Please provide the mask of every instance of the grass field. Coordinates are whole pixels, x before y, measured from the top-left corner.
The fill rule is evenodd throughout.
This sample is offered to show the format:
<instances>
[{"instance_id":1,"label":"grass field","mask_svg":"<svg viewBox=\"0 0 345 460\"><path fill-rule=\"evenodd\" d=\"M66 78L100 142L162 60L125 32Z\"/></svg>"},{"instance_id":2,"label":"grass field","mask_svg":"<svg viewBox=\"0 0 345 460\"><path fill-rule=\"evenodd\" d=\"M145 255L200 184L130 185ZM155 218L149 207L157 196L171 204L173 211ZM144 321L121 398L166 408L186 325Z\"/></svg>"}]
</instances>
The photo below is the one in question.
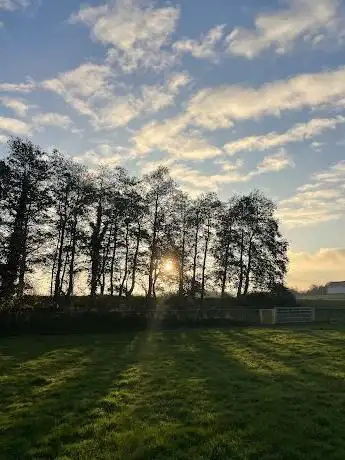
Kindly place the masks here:
<instances>
[{"instance_id":1,"label":"grass field","mask_svg":"<svg viewBox=\"0 0 345 460\"><path fill-rule=\"evenodd\" d=\"M156 332L112 336L99 335L11 338L0 340L0 459L7 459L192 459L271 459L345 459L344 421L345 413L345 331L338 329L245 329Z\"/></svg>"},{"instance_id":2,"label":"grass field","mask_svg":"<svg viewBox=\"0 0 345 460\"><path fill-rule=\"evenodd\" d=\"M327 294L329 295L301 296L296 297L301 306L310 306L318 308L345 308L345 294Z\"/></svg>"}]
</instances>

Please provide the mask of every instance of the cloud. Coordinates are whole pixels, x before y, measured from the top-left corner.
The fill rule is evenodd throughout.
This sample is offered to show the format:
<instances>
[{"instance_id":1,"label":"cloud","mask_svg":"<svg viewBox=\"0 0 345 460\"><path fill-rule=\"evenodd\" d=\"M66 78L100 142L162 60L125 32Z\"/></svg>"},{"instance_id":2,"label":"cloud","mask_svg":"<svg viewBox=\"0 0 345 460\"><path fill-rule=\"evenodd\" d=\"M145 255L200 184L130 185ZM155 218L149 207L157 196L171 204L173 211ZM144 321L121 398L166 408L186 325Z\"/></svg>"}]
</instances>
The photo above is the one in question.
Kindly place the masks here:
<instances>
[{"instance_id":1,"label":"cloud","mask_svg":"<svg viewBox=\"0 0 345 460\"><path fill-rule=\"evenodd\" d=\"M257 165L253 171L245 172L243 169L243 159L238 159L234 162L220 158L215 161L215 165L221 166L221 170L212 174L207 174L190 166L176 162L180 159L186 159L185 155L177 156L171 156L164 160L148 161L138 161L142 172L150 172L156 168L161 164L168 166L172 176L180 185L183 190L194 196L206 191L218 191L222 185L232 183L242 183L250 181L255 176L271 172L277 172L289 167L293 167L294 163L284 150L275 155L265 157L263 161Z\"/></svg>"},{"instance_id":2,"label":"cloud","mask_svg":"<svg viewBox=\"0 0 345 460\"><path fill-rule=\"evenodd\" d=\"M19 99L10 98L6 97L2 97L1 99L0 97L0 102L6 107L14 111L16 115L20 116L24 116L26 115L28 110L29 110L29 106L25 103Z\"/></svg>"},{"instance_id":3,"label":"cloud","mask_svg":"<svg viewBox=\"0 0 345 460\"><path fill-rule=\"evenodd\" d=\"M72 125L72 121L67 115L63 115L56 113L42 113L35 115L32 119L32 120L37 129L39 129L43 126L53 126L58 127L63 129L67 129Z\"/></svg>"},{"instance_id":4,"label":"cloud","mask_svg":"<svg viewBox=\"0 0 345 460\"><path fill-rule=\"evenodd\" d=\"M154 121L147 124L133 137L133 141L135 148L139 155L143 155L155 150L165 151L175 158L179 158L197 160L201 160L218 156L223 153L221 149L211 144L198 133L191 131L182 132L186 123L184 116L173 118L164 123Z\"/></svg>"},{"instance_id":5,"label":"cloud","mask_svg":"<svg viewBox=\"0 0 345 460\"><path fill-rule=\"evenodd\" d=\"M76 110L83 115L94 117L94 112L91 107L91 103L100 99L104 99L111 94L112 87L109 80L112 75L112 70L107 66L90 63L86 63L72 70L61 74L56 78L44 81L40 84L44 89L52 91L60 95Z\"/></svg>"},{"instance_id":6,"label":"cloud","mask_svg":"<svg viewBox=\"0 0 345 460\"><path fill-rule=\"evenodd\" d=\"M224 173L209 174L205 174L191 167L180 164L174 164L169 167L172 176L180 185L183 190L189 193L193 196L195 196L203 192L212 191L217 191L221 185L228 183L244 182L248 180L248 176L241 174L236 167Z\"/></svg>"},{"instance_id":7,"label":"cloud","mask_svg":"<svg viewBox=\"0 0 345 460\"><path fill-rule=\"evenodd\" d=\"M339 281L344 280L345 253L345 249L337 248L322 248L315 252L299 252L289 251L289 260L288 285L300 289L307 289L313 284L324 285L331 281Z\"/></svg>"},{"instance_id":8,"label":"cloud","mask_svg":"<svg viewBox=\"0 0 345 460\"><path fill-rule=\"evenodd\" d=\"M337 125L345 123L345 117L339 116L334 118L315 118L306 123L301 123L297 124L287 131L283 133L272 132L264 135L246 137L226 144L224 146L224 150L231 155L232 155L241 151L251 151L255 150L262 151L272 148L285 145L291 143L298 142L313 138L328 129L335 129ZM321 144L314 141L313 146L317 147Z\"/></svg>"},{"instance_id":9,"label":"cloud","mask_svg":"<svg viewBox=\"0 0 345 460\"><path fill-rule=\"evenodd\" d=\"M298 188L295 195L287 199L282 200L279 205L279 214L284 224L290 227L313 225L341 218L344 214L345 210L345 190L344 186L345 178L345 161L343 160L330 167L325 171L313 175L310 182Z\"/></svg>"},{"instance_id":10,"label":"cloud","mask_svg":"<svg viewBox=\"0 0 345 460\"><path fill-rule=\"evenodd\" d=\"M177 41L173 44L173 48L177 53L182 54L190 54L197 59L207 59L212 60L216 59L216 46L222 39L224 35L224 31L225 25L218 25L208 31L208 33L199 40L190 39L186 39Z\"/></svg>"},{"instance_id":11,"label":"cloud","mask_svg":"<svg viewBox=\"0 0 345 460\"><path fill-rule=\"evenodd\" d=\"M31 1L29 0L0 0L0 10L14 11L14 10L28 7L30 5Z\"/></svg>"},{"instance_id":12,"label":"cloud","mask_svg":"<svg viewBox=\"0 0 345 460\"><path fill-rule=\"evenodd\" d=\"M335 70L322 72L298 75L286 80L280 80L267 83L258 88L253 88L235 85L225 85L213 88L202 89L190 99L186 113L189 123L212 130L231 127L235 120L257 119L264 116L279 116L283 111L299 110L303 108L315 108L327 105L338 105L340 97L345 97L345 67L341 67Z\"/></svg>"},{"instance_id":13,"label":"cloud","mask_svg":"<svg viewBox=\"0 0 345 460\"><path fill-rule=\"evenodd\" d=\"M304 108L315 109L330 106L338 107L340 99L345 98L345 66L331 71L298 75L286 80L273 81L256 88L234 85L224 85L212 88L204 88L191 97L183 113L159 124L155 123L155 129L165 131L167 128L176 135L190 126L212 130L229 128L238 120L258 119L267 116L279 116L284 111L300 110ZM320 132L324 129L333 127L334 121L325 121L325 119L317 119L306 125L296 126L294 131L287 134L296 138ZM342 118L338 116L336 123L342 122ZM288 139L283 137L277 140L280 142ZM275 136L273 141L277 142Z\"/></svg>"},{"instance_id":14,"label":"cloud","mask_svg":"<svg viewBox=\"0 0 345 460\"><path fill-rule=\"evenodd\" d=\"M0 116L0 132L3 131L9 134L18 135L26 135L30 133L31 129L30 125L23 121L11 118L8 118Z\"/></svg>"},{"instance_id":15,"label":"cloud","mask_svg":"<svg viewBox=\"0 0 345 460\"><path fill-rule=\"evenodd\" d=\"M35 89L36 85L34 81L28 80L30 81L28 81L24 83L17 83L19 84L13 83L0 83L0 92L10 92L8 93L15 92L28 93Z\"/></svg>"},{"instance_id":16,"label":"cloud","mask_svg":"<svg viewBox=\"0 0 345 460\"><path fill-rule=\"evenodd\" d=\"M123 86L114 81L114 73L109 66L86 63L74 69L64 73L53 79L44 81L41 85L47 90L53 91L63 97L65 101L81 114L89 117L93 126L98 129L125 126L132 120L143 113L153 113L173 104L176 97L182 88L190 82L191 78L187 72L181 72L170 75L168 79L161 84L151 85L142 85L134 94L129 88L125 87L126 91L123 95Z\"/></svg>"},{"instance_id":17,"label":"cloud","mask_svg":"<svg viewBox=\"0 0 345 460\"><path fill-rule=\"evenodd\" d=\"M0 144L4 144L8 141L9 137L5 135L1 134L0 135Z\"/></svg>"},{"instance_id":18,"label":"cloud","mask_svg":"<svg viewBox=\"0 0 345 460\"><path fill-rule=\"evenodd\" d=\"M114 95L108 99L111 101L103 107L99 107L94 125L99 128L106 127L117 127L126 125L141 114L158 112L160 110L173 104L181 89L188 84L191 80L190 76L186 72L173 74L169 77L167 81L160 85L144 85L140 87L137 94L129 93L123 96L118 96Z\"/></svg>"},{"instance_id":19,"label":"cloud","mask_svg":"<svg viewBox=\"0 0 345 460\"><path fill-rule=\"evenodd\" d=\"M256 169L251 175L258 175L267 173L272 172L277 172L291 167L295 167L295 164L293 160L283 148L280 153L270 156L266 156L261 163L259 163Z\"/></svg>"},{"instance_id":20,"label":"cloud","mask_svg":"<svg viewBox=\"0 0 345 460\"><path fill-rule=\"evenodd\" d=\"M228 47L228 52L235 55L242 56L250 59L255 57L267 50L272 49L279 54L283 54L291 50L298 40L302 39L315 45L328 38L334 39L338 37L341 32L341 24L339 18L341 14L338 0L290 0L288 3L288 8L282 11L258 15L255 19L255 29L237 28L227 37Z\"/></svg>"},{"instance_id":21,"label":"cloud","mask_svg":"<svg viewBox=\"0 0 345 460\"><path fill-rule=\"evenodd\" d=\"M125 72L132 72L141 67L146 68L161 69L170 64L173 59L173 55L167 51L166 47L170 44L172 35L175 30L180 13L178 8L172 6L154 7L153 2L147 2L145 7L139 0L114 0L107 4L95 7L83 7L76 13L71 16L70 23L74 24L80 22L84 23L90 27L92 39L110 47L108 54L109 61L116 64Z\"/></svg>"},{"instance_id":22,"label":"cloud","mask_svg":"<svg viewBox=\"0 0 345 460\"><path fill-rule=\"evenodd\" d=\"M129 153L126 149L119 147L115 147L115 148L108 144L102 143L97 146L96 149L90 150L82 154L73 157L74 161L85 164L91 169L95 169L99 166L118 166L124 159L123 154L125 150L127 154Z\"/></svg>"}]
</instances>

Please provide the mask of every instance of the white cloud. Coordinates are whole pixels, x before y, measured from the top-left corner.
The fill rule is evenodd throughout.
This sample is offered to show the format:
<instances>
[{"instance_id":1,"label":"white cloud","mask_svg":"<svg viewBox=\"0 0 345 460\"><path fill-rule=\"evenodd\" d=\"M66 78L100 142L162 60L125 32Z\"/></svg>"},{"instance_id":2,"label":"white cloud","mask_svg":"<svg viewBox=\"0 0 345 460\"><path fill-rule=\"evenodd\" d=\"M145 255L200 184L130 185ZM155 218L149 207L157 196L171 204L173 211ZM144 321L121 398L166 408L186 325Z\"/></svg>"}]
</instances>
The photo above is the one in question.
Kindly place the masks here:
<instances>
[{"instance_id":1,"label":"white cloud","mask_svg":"<svg viewBox=\"0 0 345 460\"><path fill-rule=\"evenodd\" d=\"M36 85L35 84L32 80L30 80L24 83L17 83L19 84L13 83L0 83L0 92L10 92L8 93L15 92L28 93L35 89Z\"/></svg>"},{"instance_id":2,"label":"white cloud","mask_svg":"<svg viewBox=\"0 0 345 460\"><path fill-rule=\"evenodd\" d=\"M287 199L282 200L279 205L279 214L284 224L290 227L307 226L338 219L344 215L345 209L345 190L344 186L345 178L345 162L343 159L325 171L313 175L311 182L298 188L295 195Z\"/></svg>"},{"instance_id":3,"label":"white cloud","mask_svg":"<svg viewBox=\"0 0 345 460\"><path fill-rule=\"evenodd\" d=\"M73 157L74 160L80 163L86 164L90 169L94 169L100 166L117 166L125 159L123 155L124 153L128 154L127 149L119 147L115 147L115 148L108 144L103 143L100 144L94 149Z\"/></svg>"},{"instance_id":4,"label":"white cloud","mask_svg":"<svg viewBox=\"0 0 345 460\"><path fill-rule=\"evenodd\" d=\"M198 133L187 131L181 132L185 126L185 119L183 116L173 118L164 123L160 123L154 121L146 125L134 136L133 141L136 151L141 155L146 154L154 150L159 150L167 152L175 158L180 158L196 160L201 160L218 156L223 153L221 149L211 144Z\"/></svg>"},{"instance_id":5,"label":"white cloud","mask_svg":"<svg viewBox=\"0 0 345 460\"><path fill-rule=\"evenodd\" d=\"M0 102L6 107L12 110L19 116L24 116L26 115L28 110L29 110L29 106L25 103L19 99L10 98L6 97L2 97L4 98L0 98Z\"/></svg>"},{"instance_id":6,"label":"white cloud","mask_svg":"<svg viewBox=\"0 0 345 460\"><path fill-rule=\"evenodd\" d=\"M23 121L11 118L8 118L0 116L0 132L3 131L10 134L19 135L25 135L30 133L31 129L30 125Z\"/></svg>"},{"instance_id":7,"label":"white cloud","mask_svg":"<svg viewBox=\"0 0 345 460\"><path fill-rule=\"evenodd\" d=\"M42 82L41 86L45 89L55 92L63 97L67 103L71 104L79 113L90 117L94 117L94 112L91 107L92 101L108 97L111 93L112 87L108 79L112 76L111 69L107 66L90 63L86 63L72 70L61 74L56 78Z\"/></svg>"},{"instance_id":8,"label":"white cloud","mask_svg":"<svg viewBox=\"0 0 345 460\"><path fill-rule=\"evenodd\" d=\"M237 28L227 37L229 53L250 58L254 57L269 49L273 48L276 53L281 54L288 52L295 44L297 40L302 39L315 45L328 38L334 39L338 37L341 32L341 23L339 19L341 12L339 7L340 3L338 0L289 0L287 9L280 11L267 14L258 15L255 19L255 29Z\"/></svg>"},{"instance_id":9,"label":"white cloud","mask_svg":"<svg viewBox=\"0 0 345 460\"><path fill-rule=\"evenodd\" d=\"M8 141L9 137L5 135L1 134L0 135L0 144L4 144Z\"/></svg>"},{"instance_id":10,"label":"white cloud","mask_svg":"<svg viewBox=\"0 0 345 460\"><path fill-rule=\"evenodd\" d=\"M274 155L268 156L265 157L262 162L257 165L256 171L253 172L252 175L258 175L271 172L277 172L295 166L295 164L293 160L283 148L282 151Z\"/></svg>"},{"instance_id":11,"label":"white cloud","mask_svg":"<svg viewBox=\"0 0 345 460\"><path fill-rule=\"evenodd\" d=\"M0 10L14 11L14 10L22 8L25 8L29 6L31 2L29 1L31 0L0 0Z\"/></svg>"},{"instance_id":12,"label":"white cloud","mask_svg":"<svg viewBox=\"0 0 345 460\"><path fill-rule=\"evenodd\" d=\"M317 251L312 253L304 251L300 252L289 251L289 260L288 285L292 287L296 287L300 289L307 289L313 284L324 285L331 281L339 281L344 280L345 253L345 249L331 248L321 248Z\"/></svg>"},{"instance_id":13,"label":"white cloud","mask_svg":"<svg viewBox=\"0 0 345 460\"><path fill-rule=\"evenodd\" d=\"M72 121L67 115L63 115L56 113L42 113L35 115L32 119L32 120L37 129L39 129L43 126L53 126L58 127L63 129L67 129L72 125Z\"/></svg>"},{"instance_id":14,"label":"white cloud","mask_svg":"<svg viewBox=\"0 0 345 460\"><path fill-rule=\"evenodd\" d=\"M88 116L91 120L92 125L96 128L110 128L124 126L142 113L154 113L172 104L182 88L192 80L186 72L174 73L162 84L140 86L134 94L126 87L126 94L122 95L123 87L114 81L114 73L109 66L86 63L71 71L61 74L56 78L44 81L42 85L45 89L50 90L60 95L76 110L83 115Z\"/></svg>"},{"instance_id":15,"label":"white cloud","mask_svg":"<svg viewBox=\"0 0 345 460\"><path fill-rule=\"evenodd\" d=\"M286 80L280 80L267 83L258 88L253 88L234 85L203 89L190 99L186 113L190 123L209 129L226 128L231 126L235 120L254 119L269 115L278 116L284 111L299 110L303 108L312 108L323 107L328 104L337 105L340 97L345 97L345 67L341 67L335 70L311 74L301 74Z\"/></svg>"},{"instance_id":16,"label":"white cloud","mask_svg":"<svg viewBox=\"0 0 345 460\"><path fill-rule=\"evenodd\" d=\"M158 112L160 110L173 104L177 95L179 94L180 89L189 83L191 79L187 73L176 73L169 77L167 81L160 85L144 85L140 87L137 94L128 93L126 96L118 96L114 95L109 98L110 102L104 106L98 109L97 119L94 123L96 127L112 127L125 126L132 120L141 114Z\"/></svg>"},{"instance_id":17,"label":"white cloud","mask_svg":"<svg viewBox=\"0 0 345 460\"><path fill-rule=\"evenodd\" d=\"M216 57L216 46L222 39L224 35L224 31L225 25L218 25L208 31L208 33L199 40L190 39L180 40L173 44L173 48L177 53L184 54L184 53L189 54L198 59L207 59L214 60Z\"/></svg>"},{"instance_id":18,"label":"white cloud","mask_svg":"<svg viewBox=\"0 0 345 460\"><path fill-rule=\"evenodd\" d=\"M178 162L179 159L196 159L192 157L189 158L184 155L173 155L164 160L150 161L141 160L139 163L142 171L147 172L151 171L161 164L169 166L172 177L179 183L182 189L194 196L206 191L218 191L221 185L232 183L241 183L250 181L255 176L271 172L277 172L295 165L286 152L283 151L275 155L268 156L251 171L247 172L243 171L243 163L242 159L237 159L234 163L228 160L220 159L216 160L215 164L221 166L221 171L211 174L207 174L190 166Z\"/></svg>"},{"instance_id":19,"label":"white cloud","mask_svg":"<svg viewBox=\"0 0 345 460\"><path fill-rule=\"evenodd\" d=\"M183 190L189 193L193 196L195 196L203 192L212 191L217 191L221 185L228 183L245 182L249 179L249 177L241 173L235 168L224 173L206 174L190 167L180 164L174 164L169 167L172 176L180 185Z\"/></svg>"},{"instance_id":20,"label":"white cloud","mask_svg":"<svg viewBox=\"0 0 345 460\"><path fill-rule=\"evenodd\" d=\"M285 145L291 143L298 142L313 138L328 129L335 129L337 125L345 123L345 117L339 116L334 118L315 118L306 123L301 123L297 124L290 129L283 133L271 132L264 135L246 137L226 144L224 146L224 150L228 153L232 155L241 151L251 151L255 150L262 151L272 148ZM313 142L313 146L316 148L323 144L317 142Z\"/></svg>"},{"instance_id":21,"label":"white cloud","mask_svg":"<svg viewBox=\"0 0 345 460\"><path fill-rule=\"evenodd\" d=\"M109 46L108 56L110 61L117 64L124 72L131 72L140 67L160 69L165 67L173 60L173 55L167 51L166 46L170 44L172 35L175 30L179 16L179 9L173 6L155 7L153 3L149 2L144 6L140 0L114 0L104 5L96 7L82 7L78 13L72 15L70 19L71 23L83 22L91 28L91 34L93 39Z\"/></svg>"},{"instance_id":22,"label":"white cloud","mask_svg":"<svg viewBox=\"0 0 345 460\"><path fill-rule=\"evenodd\" d=\"M195 126L211 130L231 127L236 120L257 119L266 116L278 116L285 111L300 110L304 108L315 109L330 106L337 107L341 98L345 98L345 67L341 67L335 70L311 74L301 74L286 80L280 80L267 83L258 88L254 88L235 85L225 85L212 88L205 88L196 93L188 102L184 113L169 120L154 125L155 130L159 130L172 132L176 135L184 130L189 126ZM323 119L317 119L309 124L296 126L294 131L286 134L296 138L304 136L308 137L327 128L331 129L335 122ZM274 142L286 141L288 137L277 139L274 132ZM338 117L336 123L342 122L342 118ZM145 134L146 127L142 130Z\"/></svg>"}]
</instances>

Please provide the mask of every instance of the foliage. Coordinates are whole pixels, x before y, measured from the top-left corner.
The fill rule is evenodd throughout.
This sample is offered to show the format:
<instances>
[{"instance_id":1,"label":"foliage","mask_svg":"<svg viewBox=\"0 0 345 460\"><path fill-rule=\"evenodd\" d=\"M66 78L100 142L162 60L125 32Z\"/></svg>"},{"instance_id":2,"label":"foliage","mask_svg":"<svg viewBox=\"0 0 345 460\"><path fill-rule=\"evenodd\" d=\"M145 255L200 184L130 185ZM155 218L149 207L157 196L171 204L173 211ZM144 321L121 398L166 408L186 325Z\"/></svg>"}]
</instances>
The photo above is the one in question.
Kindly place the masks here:
<instances>
[{"instance_id":1,"label":"foliage","mask_svg":"<svg viewBox=\"0 0 345 460\"><path fill-rule=\"evenodd\" d=\"M1 371L0 427L1 433L0 458L5 459L127 459L207 459L268 460L345 458L343 427L345 400L344 385L345 335L342 329L269 329L247 328L243 329L131 333L118 335L52 336L1 339L0 343Z\"/></svg>"},{"instance_id":2,"label":"foliage","mask_svg":"<svg viewBox=\"0 0 345 460\"><path fill-rule=\"evenodd\" d=\"M199 299L202 304L210 292L220 292L222 297L234 292L240 297L254 290L269 291L278 283L284 283L287 266L287 243L280 233L274 203L258 191L242 196L235 196L224 203L213 193L203 194L193 200L181 191L170 176L169 170L162 166L140 178L130 176L124 168L99 167L95 172L88 170L57 150L47 153L29 141L13 138L8 145L8 155L0 164L0 279L0 296L14 301L19 307L24 294L37 289L37 279L50 279L50 295L57 310L63 297L67 304L73 295L88 288L94 308L99 294L125 299L144 292L151 303L158 297L168 292Z\"/></svg>"}]
</instances>

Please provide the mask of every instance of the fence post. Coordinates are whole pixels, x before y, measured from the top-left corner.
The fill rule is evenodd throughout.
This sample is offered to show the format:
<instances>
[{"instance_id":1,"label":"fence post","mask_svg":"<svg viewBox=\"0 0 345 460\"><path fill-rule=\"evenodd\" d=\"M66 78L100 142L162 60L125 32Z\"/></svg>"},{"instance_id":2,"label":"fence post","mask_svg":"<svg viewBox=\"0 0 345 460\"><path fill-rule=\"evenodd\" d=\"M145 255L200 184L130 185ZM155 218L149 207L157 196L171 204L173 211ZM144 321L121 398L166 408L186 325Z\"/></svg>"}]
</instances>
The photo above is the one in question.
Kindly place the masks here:
<instances>
[{"instance_id":1,"label":"fence post","mask_svg":"<svg viewBox=\"0 0 345 460\"><path fill-rule=\"evenodd\" d=\"M316 317L315 314L315 307L313 307L312 310L312 317L311 318L312 322L315 322Z\"/></svg>"},{"instance_id":2,"label":"fence post","mask_svg":"<svg viewBox=\"0 0 345 460\"><path fill-rule=\"evenodd\" d=\"M278 309L274 308L272 310L272 323L275 324L277 323L277 310Z\"/></svg>"}]
</instances>

